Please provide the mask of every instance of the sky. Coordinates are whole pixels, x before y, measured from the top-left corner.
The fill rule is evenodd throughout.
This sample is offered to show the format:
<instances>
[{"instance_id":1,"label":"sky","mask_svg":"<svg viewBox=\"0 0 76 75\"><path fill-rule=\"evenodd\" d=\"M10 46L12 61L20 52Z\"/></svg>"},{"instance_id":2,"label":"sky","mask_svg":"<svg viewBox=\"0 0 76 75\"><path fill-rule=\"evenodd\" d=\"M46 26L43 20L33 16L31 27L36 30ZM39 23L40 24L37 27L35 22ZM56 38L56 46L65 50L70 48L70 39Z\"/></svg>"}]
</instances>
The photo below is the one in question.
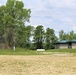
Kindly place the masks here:
<instances>
[{"instance_id":1,"label":"sky","mask_svg":"<svg viewBox=\"0 0 76 75\"><path fill-rule=\"evenodd\" d=\"M39 25L43 25L45 29L49 27L50 28L52 28L56 31L55 32L57 36L59 32L61 30L63 30L67 33L71 31L72 29L75 33L76 31L76 0L22 0L24 4L25 8L30 9L31 9L31 14L30 23L26 23L27 25L31 25L35 27ZM7 0L0 0L0 5L5 4Z\"/></svg>"}]
</instances>

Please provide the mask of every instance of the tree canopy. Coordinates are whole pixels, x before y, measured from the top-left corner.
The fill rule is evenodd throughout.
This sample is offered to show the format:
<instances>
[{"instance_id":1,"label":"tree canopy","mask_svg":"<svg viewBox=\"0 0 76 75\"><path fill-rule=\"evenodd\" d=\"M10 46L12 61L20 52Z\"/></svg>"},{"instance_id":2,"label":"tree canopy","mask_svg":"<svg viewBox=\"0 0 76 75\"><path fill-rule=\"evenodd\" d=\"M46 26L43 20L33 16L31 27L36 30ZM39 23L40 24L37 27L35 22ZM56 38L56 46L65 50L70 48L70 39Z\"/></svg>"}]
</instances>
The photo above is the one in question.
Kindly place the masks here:
<instances>
[{"instance_id":1,"label":"tree canopy","mask_svg":"<svg viewBox=\"0 0 76 75\"><path fill-rule=\"evenodd\" d=\"M31 13L30 9L28 9L24 8L24 3L22 1L14 0L7 0L6 4L7 5L3 6L4 5L0 6L0 32L1 30L0 35L4 37L5 41L4 39L6 46L13 47L15 46L16 38L16 34L17 36L18 31L22 25L23 27L25 23L25 22L29 22L30 14Z\"/></svg>"},{"instance_id":2,"label":"tree canopy","mask_svg":"<svg viewBox=\"0 0 76 75\"><path fill-rule=\"evenodd\" d=\"M43 48L43 46L44 34L44 29L42 25L39 25L39 27L38 25L34 31L34 40L37 50L38 48L41 49Z\"/></svg>"},{"instance_id":3,"label":"tree canopy","mask_svg":"<svg viewBox=\"0 0 76 75\"><path fill-rule=\"evenodd\" d=\"M73 32L75 31L71 31L68 33L64 32L64 30L60 30L62 31L59 31L59 40L75 40L76 38L76 33Z\"/></svg>"},{"instance_id":4,"label":"tree canopy","mask_svg":"<svg viewBox=\"0 0 76 75\"><path fill-rule=\"evenodd\" d=\"M55 31L53 29L47 28L46 31L46 36L45 34L46 40L46 49L50 49L55 47L54 46L53 43L57 41L57 37L55 35Z\"/></svg>"}]
</instances>

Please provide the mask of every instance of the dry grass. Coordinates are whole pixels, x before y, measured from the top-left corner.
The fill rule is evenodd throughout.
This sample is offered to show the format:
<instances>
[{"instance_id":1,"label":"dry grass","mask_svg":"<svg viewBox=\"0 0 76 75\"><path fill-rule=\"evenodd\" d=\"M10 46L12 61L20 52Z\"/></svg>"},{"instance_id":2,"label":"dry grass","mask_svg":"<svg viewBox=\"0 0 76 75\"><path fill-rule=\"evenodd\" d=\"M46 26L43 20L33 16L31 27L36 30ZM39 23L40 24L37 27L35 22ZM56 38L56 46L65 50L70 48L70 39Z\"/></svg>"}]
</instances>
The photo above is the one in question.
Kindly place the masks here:
<instances>
[{"instance_id":1,"label":"dry grass","mask_svg":"<svg viewBox=\"0 0 76 75\"><path fill-rule=\"evenodd\" d=\"M71 55L71 56L68 54L64 55L66 54L53 54L51 55L32 55L28 56L30 55L26 56L16 56L12 55L14 56L10 55L3 55L5 56L1 55L0 58L0 75L76 75L76 57Z\"/></svg>"}]
</instances>

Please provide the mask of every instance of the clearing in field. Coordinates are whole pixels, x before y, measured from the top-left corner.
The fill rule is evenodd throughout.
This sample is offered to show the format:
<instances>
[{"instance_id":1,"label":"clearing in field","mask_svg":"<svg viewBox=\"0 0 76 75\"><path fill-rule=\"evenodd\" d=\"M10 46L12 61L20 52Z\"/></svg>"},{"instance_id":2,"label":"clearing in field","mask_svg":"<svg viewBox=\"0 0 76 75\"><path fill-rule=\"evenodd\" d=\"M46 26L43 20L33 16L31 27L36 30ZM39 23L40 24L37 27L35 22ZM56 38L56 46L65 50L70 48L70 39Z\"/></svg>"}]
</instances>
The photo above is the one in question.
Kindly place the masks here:
<instances>
[{"instance_id":1,"label":"clearing in field","mask_svg":"<svg viewBox=\"0 0 76 75\"><path fill-rule=\"evenodd\" d=\"M76 75L76 57L68 54L53 54L51 55L31 55L23 56L9 55L0 55L0 75Z\"/></svg>"}]
</instances>

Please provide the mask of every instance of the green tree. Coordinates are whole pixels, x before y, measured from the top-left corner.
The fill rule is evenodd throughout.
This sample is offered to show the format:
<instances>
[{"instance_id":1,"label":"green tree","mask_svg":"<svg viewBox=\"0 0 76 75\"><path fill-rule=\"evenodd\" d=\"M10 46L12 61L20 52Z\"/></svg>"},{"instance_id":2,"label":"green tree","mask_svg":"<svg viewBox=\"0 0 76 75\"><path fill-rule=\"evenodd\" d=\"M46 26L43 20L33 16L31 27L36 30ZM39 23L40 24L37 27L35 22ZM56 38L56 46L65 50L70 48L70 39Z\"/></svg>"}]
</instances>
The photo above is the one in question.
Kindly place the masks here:
<instances>
[{"instance_id":1,"label":"green tree","mask_svg":"<svg viewBox=\"0 0 76 75\"><path fill-rule=\"evenodd\" d=\"M16 46L19 47L25 48L26 42L26 27L23 25L19 27L17 32L16 39Z\"/></svg>"},{"instance_id":2,"label":"green tree","mask_svg":"<svg viewBox=\"0 0 76 75\"><path fill-rule=\"evenodd\" d=\"M70 31L69 36L69 40L73 40L75 35L74 31Z\"/></svg>"},{"instance_id":3,"label":"green tree","mask_svg":"<svg viewBox=\"0 0 76 75\"><path fill-rule=\"evenodd\" d=\"M44 29L42 25L39 25L39 27L38 25L34 31L34 42L37 49L42 49L43 47L44 35Z\"/></svg>"},{"instance_id":4,"label":"green tree","mask_svg":"<svg viewBox=\"0 0 76 75\"><path fill-rule=\"evenodd\" d=\"M56 37L53 29L47 28L46 31L46 37L45 35L46 41L46 49L50 49L55 47L54 46L53 43L57 41L57 37Z\"/></svg>"},{"instance_id":5,"label":"green tree","mask_svg":"<svg viewBox=\"0 0 76 75\"><path fill-rule=\"evenodd\" d=\"M33 26L21 26L18 31L17 42L17 46L20 47L26 48L30 48L31 40L33 30Z\"/></svg>"},{"instance_id":6,"label":"green tree","mask_svg":"<svg viewBox=\"0 0 76 75\"><path fill-rule=\"evenodd\" d=\"M26 43L28 46L31 42L30 38L31 39L33 35L33 33L34 27L32 26L26 26Z\"/></svg>"},{"instance_id":7,"label":"green tree","mask_svg":"<svg viewBox=\"0 0 76 75\"><path fill-rule=\"evenodd\" d=\"M59 40L65 40L66 38L65 39L66 33L65 34L64 30L61 30L60 32L59 30Z\"/></svg>"},{"instance_id":8,"label":"green tree","mask_svg":"<svg viewBox=\"0 0 76 75\"><path fill-rule=\"evenodd\" d=\"M3 19L5 11L5 9L6 9L4 5L0 6L0 42L2 42L2 45L6 40L4 42L4 35L5 31L4 33L5 30L5 26L3 24ZM3 46L4 46L4 45L3 44Z\"/></svg>"},{"instance_id":9,"label":"green tree","mask_svg":"<svg viewBox=\"0 0 76 75\"><path fill-rule=\"evenodd\" d=\"M69 33L65 33L62 29L59 33L59 39L62 40L72 40L76 39L76 33L75 35L74 31L70 31Z\"/></svg>"},{"instance_id":10,"label":"green tree","mask_svg":"<svg viewBox=\"0 0 76 75\"><path fill-rule=\"evenodd\" d=\"M3 16L1 17L2 23L1 25L5 28L3 28L4 32L5 43L7 43L9 47L14 47L15 45L16 39L15 41L16 38L18 27L19 29L22 24L23 26L26 21L29 22L30 14L31 13L30 9L28 9L24 8L24 5L22 1L14 0L7 0L7 2L5 6L3 6L4 9L3 10L1 9L2 7L1 5L0 8L1 12L0 13L3 13Z\"/></svg>"}]
</instances>

